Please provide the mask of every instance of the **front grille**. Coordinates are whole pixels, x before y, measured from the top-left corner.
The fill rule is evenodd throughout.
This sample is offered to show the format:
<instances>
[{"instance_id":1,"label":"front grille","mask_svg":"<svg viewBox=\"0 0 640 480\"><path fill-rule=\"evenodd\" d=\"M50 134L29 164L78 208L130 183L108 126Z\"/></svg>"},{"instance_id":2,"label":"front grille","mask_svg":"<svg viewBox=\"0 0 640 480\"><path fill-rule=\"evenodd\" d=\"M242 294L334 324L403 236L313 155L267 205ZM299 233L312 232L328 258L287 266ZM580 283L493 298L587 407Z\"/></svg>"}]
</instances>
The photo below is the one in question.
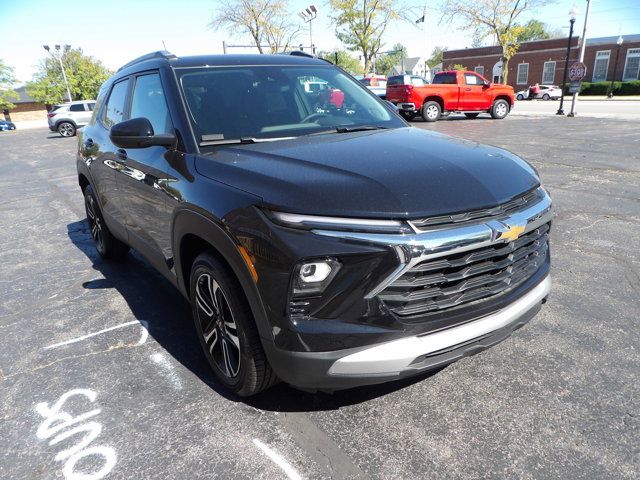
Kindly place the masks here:
<instances>
[{"instance_id":1,"label":"front grille","mask_svg":"<svg viewBox=\"0 0 640 480\"><path fill-rule=\"evenodd\" d=\"M448 224L456 224L473 221L478 221L504 215L515 211L523 209L538 202L543 194L542 189L535 189L506 203L490 208L477 210L456 214L436 216L423 219L413 220L411 222L417 229L424 229L430 227Z\"/></svg>"},{"instance_id":2,"label":"front grille","mask_svg":"<svg viewBox=\"0 0 640 480\"><path fill-rule=\"evenodd\" d=\"M545 224L506 244L498 244L471 251L424 261L410 269L381 292L378 296L393 313L402 317L408 317L439 312L471 302L489 299L508 292L531 277L545 262L548 252L549 224Z\"/></svg>"}]
</instances>

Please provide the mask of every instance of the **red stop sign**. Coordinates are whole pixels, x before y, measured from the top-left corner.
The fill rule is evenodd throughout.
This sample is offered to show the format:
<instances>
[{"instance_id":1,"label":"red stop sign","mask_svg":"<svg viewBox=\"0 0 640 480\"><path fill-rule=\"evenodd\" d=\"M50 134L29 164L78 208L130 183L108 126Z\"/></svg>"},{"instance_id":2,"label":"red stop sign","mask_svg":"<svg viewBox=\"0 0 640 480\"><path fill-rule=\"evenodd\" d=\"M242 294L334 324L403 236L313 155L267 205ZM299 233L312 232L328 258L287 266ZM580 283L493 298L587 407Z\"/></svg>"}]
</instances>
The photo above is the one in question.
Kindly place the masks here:
<instances>
[{"instance_id":1,"label":"red stop sign","mask_svg":"<svg viewBox=\"0 0 640 480\"><path fill-rule=\"evenodd\" d=\"M578 82L582 80L586 75L586 64L579 62L575 62L570 66L569 71L569 77L570 81L574 82Z\"/></svg>"}]
</instances>

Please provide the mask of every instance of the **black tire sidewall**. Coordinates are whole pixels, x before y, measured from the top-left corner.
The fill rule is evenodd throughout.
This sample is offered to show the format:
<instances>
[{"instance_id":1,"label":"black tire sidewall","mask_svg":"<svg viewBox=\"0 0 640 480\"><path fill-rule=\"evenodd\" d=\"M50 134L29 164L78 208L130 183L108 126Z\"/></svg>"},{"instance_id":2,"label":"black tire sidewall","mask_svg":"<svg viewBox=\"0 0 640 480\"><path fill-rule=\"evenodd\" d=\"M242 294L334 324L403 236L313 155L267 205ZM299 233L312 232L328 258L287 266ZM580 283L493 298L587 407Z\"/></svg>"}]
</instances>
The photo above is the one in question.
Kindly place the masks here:
<instances>
[{"instance_id":1,"label":"black tire sidewall","mask_svg":"<svg viewBox=\"0 0 640 480\"><path fill-rule=\"evenodd\" d=\"M244 297L241 287L233 275L211 254L205 253L197 257L192 267L189 283L192 315L198 338L204 354L217 380L230 390L236 393L240 394L248 380L249 369L253 362L248 350L249 341L247 337L247 331L251 326L252 318L247 318L248 306ZM225 296L237 327L237 331L240 344L240 368L237 376L233 378L227 377L219 368L209 351L208 347L205 343L198 313L197 304L195 300L197 280L202 273L208 273L217 281Z\"/></svg>"}]
</instances>

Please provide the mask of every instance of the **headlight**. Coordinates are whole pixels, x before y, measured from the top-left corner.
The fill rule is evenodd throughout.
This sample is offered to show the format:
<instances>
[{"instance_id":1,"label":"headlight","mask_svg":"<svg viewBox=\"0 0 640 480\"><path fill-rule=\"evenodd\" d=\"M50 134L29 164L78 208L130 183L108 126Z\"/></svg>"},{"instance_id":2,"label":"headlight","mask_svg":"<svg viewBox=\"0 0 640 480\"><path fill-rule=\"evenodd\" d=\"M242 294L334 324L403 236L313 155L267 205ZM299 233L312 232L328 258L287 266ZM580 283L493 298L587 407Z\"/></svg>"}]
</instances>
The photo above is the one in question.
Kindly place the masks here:
<instances>
[{"instance_id":1,"label":"headlight","mask_svg":"<svg viewBox=\"0 0 640 480\"><path fill-rule=\"evenodd\" d=\"M287 213L281 212L269 211L265 212L271 220L280 225L293 228L312 230L355 231L371 233L389 233L406 234L414 232L406 222L400 220L370 219L318 216Z\"/></svg>"}]
</instances>

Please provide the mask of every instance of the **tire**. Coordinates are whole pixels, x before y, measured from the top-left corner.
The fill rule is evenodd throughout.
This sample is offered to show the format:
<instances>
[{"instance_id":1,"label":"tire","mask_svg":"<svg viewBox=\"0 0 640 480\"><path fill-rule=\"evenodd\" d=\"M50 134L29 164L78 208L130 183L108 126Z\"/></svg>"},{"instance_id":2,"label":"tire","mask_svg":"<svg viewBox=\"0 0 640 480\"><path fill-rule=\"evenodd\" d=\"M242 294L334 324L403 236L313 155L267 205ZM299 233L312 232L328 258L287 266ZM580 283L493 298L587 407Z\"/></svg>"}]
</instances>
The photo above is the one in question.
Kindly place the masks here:
<instances>
[{"instance_id":1,"label":"tire","mask_svg":"<svg viewBox=\"0 0 640 480\"><path fill-rule=\"evenodd\" d=\"M463 114L470 119L474 119L478 117L479 113L480 112L468 112Z\"/></svg>"},{"instance_id":2,"label":"tire","mask_svg":"<svg viewBox=\"0 0 640 480\"><path fill-rule=\"evenodd\" d=\"M258 393L277 383L278 379L269 364L264 353L253 316L241 286L232 272L210 252L204 252L196 258L191 269L190 284L190 294L193 319L204 354L217 380L229 390L242 397L247 397Z\"/></svg>"},{"instance_id":3,"label":"tire","mask_svg":"<svg viewBox=\"0 0 640 480\"><path fill-rule=\"evenodd\" d=\"M74 124L70 122L62 122L57 126L57 130L60 135L64 137L72 137L76 135L76 128Z\"/></svg>"},{"instance_id":4,"label":"tire","mask_svg":"<svg viewBox=\"0 0 640 480\"><path fill-rule=\"evenodd\" d=\"M509 104L506 100L502 99L497 99L499 100L494 101L493 105L491 109L491 114L492 118L497 119L504 119L509 112Z\"/></svg>"},{"instance_id":5,"label":"tire","mask_svg":"<svg viewBox=\"0 0 640 480\"><path fill-rule=\"evenodd\" d=\"M414 119L416 115L416 113L415 112L411 112L405 111L400 110L399 113L405 120L410 121Z\"/></svg>"},{"instance_id":6,"label":"tire","mask_svg":"<svg viewBox=\"0 0 640 480\"><path fill-rule=\"evenodd\" d=\"M428 101L423 105L422 110L422 116L425 122L434 122L440 119L442 112L440 105L434 101Z\"/></svg>"},{"instance_id":7,"label":"tire","mask_svg":"<svg viewBox=\"0 0 640 480\"><path fill-rule=\"evenodd\" d=\"M516 98L517 100L522 101L524 98L522 94L518 94Z\"/></svg>"},{"instance_id":8,"label":"tire","mask_svg":"<svg viewBox=\"0 0 640 480\"><path fill-rule=\"evenodd\" d=\"M549 94L547 94L545 93L542 97L542 99L546 101L550 100L550 98Z\"/></svg>"},{"instance_id":9,"label":"tire","mask_svg":"<svg viewBox=\"0 0 640 480\"><path fill-rule=\"evenodd\" d=\"M102 214L95 194L90 185L85 188L84 194L85 198L85 209L90 230L96 249L102 258L109 259L120 259L126 255L129 250L129 246L114 237L107 227Z\"/></svg>"}]
</instances>

